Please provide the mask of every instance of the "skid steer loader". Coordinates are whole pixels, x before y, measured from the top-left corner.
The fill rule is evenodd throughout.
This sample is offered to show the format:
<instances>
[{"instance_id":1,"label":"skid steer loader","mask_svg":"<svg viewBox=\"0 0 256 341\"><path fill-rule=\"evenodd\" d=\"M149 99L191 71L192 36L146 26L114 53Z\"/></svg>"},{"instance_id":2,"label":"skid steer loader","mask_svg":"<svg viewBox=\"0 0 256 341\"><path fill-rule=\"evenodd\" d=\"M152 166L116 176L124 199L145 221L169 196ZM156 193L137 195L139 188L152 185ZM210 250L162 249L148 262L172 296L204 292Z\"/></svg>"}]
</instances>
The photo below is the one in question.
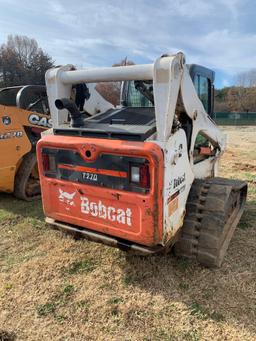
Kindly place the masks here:
<instances>
[{"instance_id":1,"label":"skid steer loader","mask_svg":"<svg viewBox=\"0 0 256 341\"><path fill-rule=\"evenodd\" d=\"M195 259L200 263L209 267L220 266L235 228L243 212L248 187L245 182L217 177L218 162L225 148L226 140L224 135L211 118L213 98L213 82L214 74L211 70L195 65L186 65L184 55L179 53L175 55L164 55L157 59L154 64L80 70L75 70L72 65L48 70L46 74L47 91L53 122L53 133L42 138L37 145L37 153L42 192L43 206L47 222L63 230L82 235L90 240L117 247L128 252L147 255L159 252L168 252L173 248L176 254ZM123 80L122 104L119 108L111 109L89 118L84 118L70 99L72 84Z\"/></svg>"},{"instance_id":2,"label":"skid steer loader","mask_svg":"<svg viewBox=\"0 0 256 341\"><path fill-rule=\"evenodd\" d=\"M36 199L40 196L40 189L35 146L40 137L41 131L51 128L51 120L49 112L46 90L45 86L26 85L28 86L20 86L4 88L0 90L0 151L1 155L0 164L0 192L14 193L17 198L29 201Z\"/></svg>"}]
</instances>

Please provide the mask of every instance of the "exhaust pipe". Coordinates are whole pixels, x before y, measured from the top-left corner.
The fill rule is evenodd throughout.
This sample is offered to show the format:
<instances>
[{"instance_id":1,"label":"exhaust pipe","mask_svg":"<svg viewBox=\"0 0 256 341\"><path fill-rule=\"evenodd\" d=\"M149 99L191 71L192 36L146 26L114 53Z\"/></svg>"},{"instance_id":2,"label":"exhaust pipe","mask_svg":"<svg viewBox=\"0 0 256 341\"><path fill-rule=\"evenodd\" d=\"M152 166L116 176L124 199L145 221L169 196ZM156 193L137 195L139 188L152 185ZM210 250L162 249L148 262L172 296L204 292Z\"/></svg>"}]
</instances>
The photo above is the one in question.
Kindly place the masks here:
<instances>
[{"instance_id":1,"label":"exhaust pipe","mask_svg":"<svg viewBox=\"0 0 256 341\"><path fill-rule=\"evenodd\" d=\"M79 127L83 126L84 122L82 116L75 103L71 100L66 98L61 98L63 99L59 99L55 100L55 105L59 110L66 109L69 111L71 118L71 123L70 121L71 127Z\"/></svg>"}]
</instances>

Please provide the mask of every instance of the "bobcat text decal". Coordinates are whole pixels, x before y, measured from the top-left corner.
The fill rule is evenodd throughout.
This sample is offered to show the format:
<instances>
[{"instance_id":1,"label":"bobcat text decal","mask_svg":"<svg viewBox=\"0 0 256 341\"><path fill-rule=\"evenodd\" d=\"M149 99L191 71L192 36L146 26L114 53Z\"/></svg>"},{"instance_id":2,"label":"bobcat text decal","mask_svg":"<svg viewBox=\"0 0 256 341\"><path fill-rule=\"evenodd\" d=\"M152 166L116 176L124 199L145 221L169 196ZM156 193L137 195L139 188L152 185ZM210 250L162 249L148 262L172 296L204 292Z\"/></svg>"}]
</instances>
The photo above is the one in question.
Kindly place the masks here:
<instances>
[{"instance_id":1,"label":"bobcat text decal","mask_svg":"<svg viewBox=\"0 0 256 341\"><path fill-rule=\"evenodd\" d=\"M116 208L109 206L104 205L100 199L98 202L90 202L88 198L86 197L81 197L81 212L85 214L88 214L94 217L96 217L113 222L117 222L121 224L131 226L132 224L132 212L130 208L124 209Z\"/></svg>"},{"instance_id":2,"label":"bobcat text decal","mask_svg":"<svg viewBox=\"0 0 256 341\"><path fill-rule=\"evenodd\" d=\"M174 189L180 185L185 181L185 172L183 175L178 177L174 179L174 183L173 187Z\"/></svg>"}]
</instances>

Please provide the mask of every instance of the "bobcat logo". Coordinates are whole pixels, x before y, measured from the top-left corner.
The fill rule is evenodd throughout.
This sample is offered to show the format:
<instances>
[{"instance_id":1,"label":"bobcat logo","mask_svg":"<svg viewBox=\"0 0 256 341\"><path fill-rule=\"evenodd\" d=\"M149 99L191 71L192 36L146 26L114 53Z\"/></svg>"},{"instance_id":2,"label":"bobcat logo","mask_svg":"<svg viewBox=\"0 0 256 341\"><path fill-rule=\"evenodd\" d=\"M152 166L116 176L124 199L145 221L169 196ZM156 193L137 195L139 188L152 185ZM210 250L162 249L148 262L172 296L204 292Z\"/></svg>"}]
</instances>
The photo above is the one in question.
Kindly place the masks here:
<instances>
[{"instance_id":1,"label":"bobcat logo","mask_svg":"<svg viewBox=\"0 0 256 341\"><path fill-rule=\"evenodd\" d=\"M97 202L92 202L86 197L80 197L81 201L81 212L84 214L110 221L111 222L116 222L120 224L131 226L132 226L132 210L129 208L123 209L110 206L104 205L102 201L100 200Z\"/></svg>"},{"instance_id":2,"label":"bobcat logo","mask_svg":"<svg viewBox=\"0 0 256 341\"><path fill-rule=\"evenodd\" d=\"M59 190L59 201L63 202L68 205L71 206L75 206L75 204L73 200L76 193L77 192L69 193L64 191L60 189Z\"/></svg>"}]
</instances>

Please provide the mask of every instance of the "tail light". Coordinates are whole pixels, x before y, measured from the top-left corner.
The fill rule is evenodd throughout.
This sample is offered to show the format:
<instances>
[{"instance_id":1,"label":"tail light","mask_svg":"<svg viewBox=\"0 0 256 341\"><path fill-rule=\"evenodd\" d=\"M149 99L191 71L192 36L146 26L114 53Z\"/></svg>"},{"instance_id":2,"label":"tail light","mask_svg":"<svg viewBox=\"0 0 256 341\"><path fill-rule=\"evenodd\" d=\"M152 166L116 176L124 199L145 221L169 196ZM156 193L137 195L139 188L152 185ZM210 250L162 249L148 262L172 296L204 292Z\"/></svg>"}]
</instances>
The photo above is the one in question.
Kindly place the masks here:
<instances>
[{"instance_id":1,"label":"tail light","mask_svg":"<svg viewBox=\"0 0 256 341\"><path fill-rule=\"evenodd\" d=\"M148 164L144 164L142 165L131 165L130 170L130 182L139 186L143 188L149 188L150 186L150 177L149 166Z\"/></svg>"},{"instance_id":2,"label":"tail light","mask_svg":"<svg viewBox=\"0 0 256 341\"><path fill-rule=\"evenodd\" d=\"M48 175L51 174L55 174L56 172L56 166L55 155L53 155L46 153L43 152L42 155L42 161L44 173Z\"/></svg>"},{"instance_id":3,"label":"tail light","mask_svg":"<svg viewBox=\"0 0 256 341\"><path fill-rule=\"evenodd\" d=\"M49 156L48 154L42 154L42 160L43 168L45 172L49 171L50 167L50 163Z\"/></svg>"},{"instance_id":4,"label":"tail light","mask_svg":"<svg viewBox=\"0 0 256 341\"><path fill-rule=\"evenodd\" d=\"M140 167L140 186L146 188L148 188L150 185L150 181L149 166L147 165L143 165L141 166Z\"/></svg>"}]
</instances>

